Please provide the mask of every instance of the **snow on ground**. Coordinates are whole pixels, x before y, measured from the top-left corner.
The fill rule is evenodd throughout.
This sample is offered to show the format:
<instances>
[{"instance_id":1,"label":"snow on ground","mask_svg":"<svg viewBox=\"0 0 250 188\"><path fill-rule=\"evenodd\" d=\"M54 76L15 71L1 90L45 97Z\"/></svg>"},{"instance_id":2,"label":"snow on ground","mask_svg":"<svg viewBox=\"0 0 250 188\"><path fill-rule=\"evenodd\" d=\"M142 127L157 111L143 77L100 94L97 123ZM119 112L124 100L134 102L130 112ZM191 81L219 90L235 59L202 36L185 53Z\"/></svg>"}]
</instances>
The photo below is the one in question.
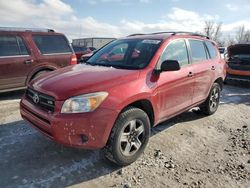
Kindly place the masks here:
<instances>
[{"instance_id":1,"label":"snow on ground","mask_svg":"<svg viewBox=\"0 0 250 188\"><path fill-rule=\"evenodd\" d=\"M221 104L217 112L213 116L207 117L190 111L159 125L152 130L153 134L151 138L148 146L142 157L134 163L126 167L121 168L114 165L105 159L101 150L96 151L67 148L59 145L48 139L32 128L26 122L21 119L19 112L19 101L23 91L0 94L0 159L1 163L0 168L0 187L63 187L67 186L80 187L248 187L250 184L250 89L243 87L238 87L230 85L226 85L222 94Z\"/></svg>"}]
</instances>

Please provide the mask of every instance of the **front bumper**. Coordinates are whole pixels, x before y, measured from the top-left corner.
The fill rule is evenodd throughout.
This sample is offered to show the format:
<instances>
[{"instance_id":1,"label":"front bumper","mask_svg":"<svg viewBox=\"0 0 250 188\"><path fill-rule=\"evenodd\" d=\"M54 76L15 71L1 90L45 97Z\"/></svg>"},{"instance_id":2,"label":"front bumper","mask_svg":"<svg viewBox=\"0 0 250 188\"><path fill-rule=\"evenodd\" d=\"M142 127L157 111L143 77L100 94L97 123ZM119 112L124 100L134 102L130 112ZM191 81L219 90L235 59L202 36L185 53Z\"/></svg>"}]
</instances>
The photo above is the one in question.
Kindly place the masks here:
<instances>
[{"instance_id":1,"label":"front bumper","mask_svg":"<svg viewBox=\"0 0 250 188\"><path fill-rule=\"evenodd\" d=\"M53 113L49 113L37 107L33 104L28 101L24 96L20 103L20 111L22 118L29 122L32 126L36 128L45 135L51 139L63 145L68 146L80 148L95 149L102 148L105 146L112 128L118 115L118 112L110 109L104 108L99 107L96 111L88 113L74 114L69 114ZM56 102L56 106L61 105Z\"/></svg>"}]
</instances>

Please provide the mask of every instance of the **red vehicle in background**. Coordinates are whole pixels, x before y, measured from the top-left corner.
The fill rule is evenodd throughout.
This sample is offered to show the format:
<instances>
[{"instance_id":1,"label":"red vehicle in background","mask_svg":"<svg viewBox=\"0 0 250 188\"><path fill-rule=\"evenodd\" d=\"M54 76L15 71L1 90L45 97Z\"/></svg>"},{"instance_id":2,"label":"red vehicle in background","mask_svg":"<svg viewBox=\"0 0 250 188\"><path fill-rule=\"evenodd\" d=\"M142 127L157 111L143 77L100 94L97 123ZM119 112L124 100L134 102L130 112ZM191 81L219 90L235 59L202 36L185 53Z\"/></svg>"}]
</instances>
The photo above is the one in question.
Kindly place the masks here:
<instances>
[{"instance_id":1,"label":"red vehicle in background","mask_svg":"<svg viewBox=\"0 0 250 188\"><path fill-rule=\"evenodd\" d=\"M239 81L250 82L250 43L246 43L244 44L236 44L228 47L226 56L227 68L227 73L226 80L234 80Z\"/></svg>"},{"instance_id":2,"label":"red vehicle in background","mask_svg":"<svg viewBox=\"0 0 250 188\"><path fill-rule=\"evenodd\" d=\"M77 58L78 63L79 62L82 56L88 54L89 54L96 50L94 47L77 46L72 45L72 46Z\"/></svg>"},{"instance_id":3,"label":"red vehicle in background","mask_svg":"<svg viewBox=\"0 0 250 188\"><path fill-rule=\"evenodd\" d=\"M173 32L162 32L160 33L133 35L113 41L99 50L84 63L72 66L53 72L30 83L28 88L20 103L20 110L23 118L49 138L61 144L73 147L94 149L103 148L107 158L119 165L126 165L135 161L143 152L149 140L152 127L166 120L194 107L199 107L204 114L209 115L215 113L219 105L219 101L225 75L225 61L221 58L216 44L204 36L193 33Z\"/></svg>"},{"instance_id":4,"label":"red vehicle in background","mask_svg":"<svg viewBox=\"0 0 250 188\"><path fill-rule=\"evenodd\" d=\"M13 90L24 89L29 82L39 76L45 73L70 65L77 64L76 57L67 39L64 34L58 33L51 29L40 29L4 27L0 29L0 92L12 91Z\"/></svg>"}]
</instances>

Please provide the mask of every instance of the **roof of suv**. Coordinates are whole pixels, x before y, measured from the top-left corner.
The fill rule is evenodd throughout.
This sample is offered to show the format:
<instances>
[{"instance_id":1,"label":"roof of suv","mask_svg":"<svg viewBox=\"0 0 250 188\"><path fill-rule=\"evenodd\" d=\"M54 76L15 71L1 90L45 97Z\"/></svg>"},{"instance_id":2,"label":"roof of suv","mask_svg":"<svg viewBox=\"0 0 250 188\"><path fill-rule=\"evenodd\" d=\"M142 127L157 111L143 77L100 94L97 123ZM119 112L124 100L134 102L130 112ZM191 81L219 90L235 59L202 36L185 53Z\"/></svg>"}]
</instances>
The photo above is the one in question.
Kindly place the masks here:
<instances>
[{"instance_id":1,"label":"roof of suv","mask_svg":"<svg viewBox=\"0 0 250 188\"><path fill-rule=\"evenodd\" d=\"M171 36L181 35L190 36L202 37L203 38L209 39L209 37L204 35L198 34L199 33L185 32L180 31L176 32L160 32L156 33L142 34L133 34L126 37L126 38L141 39L146 39L144 38L151 39L156 39L163 40Z\"/></svg>"},{"instance_id":2,"label":"roof of suv","mask_svg":"<svg viewBox=\"0 0 250 188\"><path fill-rule=\"evenodd\" d=\"M25 28L9 27L0 27L0 33L6 33L11 34L24 33L22 34L29 33L39 34L48 35L62 35L62 33L58 33L56 32L52 29L36 28Z\"/></svg>"},{"instance_id":3,"label":"roof of suv","mask_svg":"<svg viewBox=\"0 0 250 188\"><path fill-rule=\"evenodd\" d=\"M9 27L0 27L0 31L6 31L11 32L9 31L22 32L56 32L52 29L48 29L38 28L25 28Z\"/></svg>"}]
</instances>

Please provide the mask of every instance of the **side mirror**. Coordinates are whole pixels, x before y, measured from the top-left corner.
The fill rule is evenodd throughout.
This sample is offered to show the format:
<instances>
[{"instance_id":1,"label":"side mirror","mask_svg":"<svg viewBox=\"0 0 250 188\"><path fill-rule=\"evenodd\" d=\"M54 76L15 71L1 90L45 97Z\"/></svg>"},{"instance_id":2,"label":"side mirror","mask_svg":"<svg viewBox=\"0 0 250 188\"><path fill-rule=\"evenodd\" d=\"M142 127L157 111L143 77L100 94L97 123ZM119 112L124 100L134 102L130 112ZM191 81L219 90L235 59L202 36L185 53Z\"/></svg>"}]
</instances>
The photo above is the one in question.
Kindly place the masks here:
<instances>
[{"instance_id":1,"label":"side mirror","mask_svg":"<svg viewBox=\"0 0 250 188\"><path fill-rule=\"evenodd\" d=\"M180 65L178 61L176 60L166 60L164 61L163 61L161 65L161 69L159 70L164 71L176 71L180 70Z\"/></svg>"}]
</instances>

